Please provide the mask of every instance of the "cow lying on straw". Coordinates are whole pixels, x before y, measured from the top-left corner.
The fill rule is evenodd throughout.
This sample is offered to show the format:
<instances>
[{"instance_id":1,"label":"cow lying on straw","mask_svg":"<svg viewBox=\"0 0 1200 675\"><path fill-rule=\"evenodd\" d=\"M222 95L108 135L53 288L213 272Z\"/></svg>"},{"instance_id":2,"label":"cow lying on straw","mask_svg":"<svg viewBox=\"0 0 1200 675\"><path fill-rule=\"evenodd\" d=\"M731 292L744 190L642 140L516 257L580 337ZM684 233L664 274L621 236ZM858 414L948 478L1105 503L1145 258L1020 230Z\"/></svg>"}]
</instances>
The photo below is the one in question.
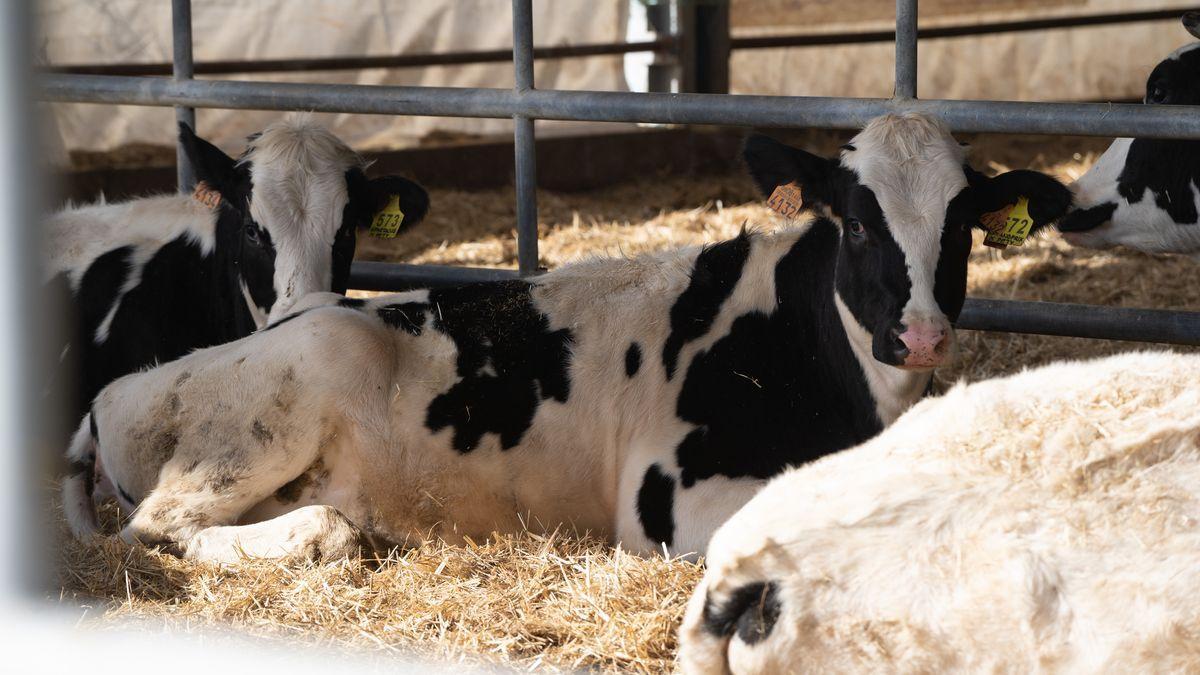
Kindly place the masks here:
<instances>
[{"instance_id":1,"label":"cow lying on straw","mask_svg":"<svg viewBox=\"0 0 1200 675\"><path fill-rule=\"evenodd\" d=\"M681 662L689 673L872 672L1180 672L1200 669L1200 417L1200 355L1134 353L1093 361L1055 364L1010 377L957 387L941 397L919 403L876 439L777 477L715 533L708 551L708 569L692 600L681 633Z\"/></svg>"},{"instance_id":2,"label":"cow lying on straw","mask_svg":"<svg viewBox=\"0 0 1200 675\"><path fill-rule=\"evenodd\" d=\"M479 284L355 301L341 300L295 313L257 334L117 381L99 394L68 451L74 469L64 486L72 529L83 537L94 530L93 478L133 513L123 538L178 546L188 557L225 561L241 556L338 555L355 550L363 534L376 545L401 544L432 535L449 539L562 524L610 538L636 551L700 552L714 529L782 469L859 443L876 434L925 392L933 368L952 357L952 322L962 307L971 234L983 215L1025 199L1034 230L1065 212L1071 196L1058 181L1028 170L987 178L965 166L963 150L940 121L921 115L885 116L872 121L836 159L824 159L761 137L747 143L746 162L763 192L827 214L772 235L744 233L732 241L635 258L594 260L569 265L534 280Z\"/></svg>"}]
</instances>

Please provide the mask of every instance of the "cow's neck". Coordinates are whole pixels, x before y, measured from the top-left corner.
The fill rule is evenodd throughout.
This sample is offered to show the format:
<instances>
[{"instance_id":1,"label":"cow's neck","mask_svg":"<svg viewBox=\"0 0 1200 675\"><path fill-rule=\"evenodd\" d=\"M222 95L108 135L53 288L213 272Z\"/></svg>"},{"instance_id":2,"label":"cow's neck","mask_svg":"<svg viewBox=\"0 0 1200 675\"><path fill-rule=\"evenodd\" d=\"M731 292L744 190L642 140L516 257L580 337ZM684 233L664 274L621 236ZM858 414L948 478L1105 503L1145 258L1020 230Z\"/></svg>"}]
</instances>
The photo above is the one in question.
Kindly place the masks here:
<instances>
[{"instance_id":1,"label":"cow's neck","mask_svg":"<svg viewBox=\"0 0 1200 675\"><path fill-rule=\"evenodd\" d=\"M858 322L835 289L833 295L838 317L847 337L851 349L862 370L875 403L877 415L884 426L888 426L908 408L920 399L929 386L933 371L910 371L883 364L874 358L872 350L872 335Z\"/></svg>"}]
</instances>

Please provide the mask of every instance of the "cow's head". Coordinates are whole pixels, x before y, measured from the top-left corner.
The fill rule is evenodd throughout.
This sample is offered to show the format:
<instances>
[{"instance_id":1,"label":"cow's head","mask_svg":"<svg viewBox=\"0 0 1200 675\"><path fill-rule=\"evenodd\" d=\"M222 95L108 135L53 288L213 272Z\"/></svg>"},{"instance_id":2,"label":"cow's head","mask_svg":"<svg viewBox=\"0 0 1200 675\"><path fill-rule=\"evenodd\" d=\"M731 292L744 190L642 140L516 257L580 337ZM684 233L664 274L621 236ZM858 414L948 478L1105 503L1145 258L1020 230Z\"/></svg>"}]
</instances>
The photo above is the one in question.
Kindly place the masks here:
<instances>
[{"instance_id":1,"label":"cow's head","mask_svg":"<svg viewBox=\"0 0 1200 675\"><path fill-rule=\"evenodd\" d=\"M295 301L309 292L324 291L345 292L356 241L356 229L365 226L396 197L404 215L401 227L406 228L423 219L428 207L428 195L419 185L397 176L367 179L363 160L336 137L304 115L290 115L251 138L246 152L237 161L195 134L190 127L180 123L180 139L199 180L220 195L216 252L231 263L236 296L244 297L251 315L258 327L285 314Z\"/></svg>"},{"instance_id":2,"label":"cow's head","mask_svg":"<svg viewBox=\"0 0 1200 675\"><path fill-rule=\"evenodd\" d=\"M989 179L965 165L965 152L940 120L923 114L886 115L872 120L842 151L839 158L823 158L759 135L749 138L743 154L754 179L764 196L790 183L799 187L804 205L836 223L841 232L835 272L835 296L872 337L871 353L878 362L907 369L928 369L944 363L952 353L954 336L951 324L961 311L966 291L967 260L972 244L971 229L981 227L980 218L1027 197L1035 231L1065 212L1071 202L1068 190L1053 178L1031 171L1014 171Z\"/></svg>"},{"instance_id":3,"label":"cow's head","mask_svg":"<svg viewBox=\"0 0 1200 675\"><path fill-rule=\"evenodd\" d=\"M1196 191L1200 183L1200 141L1190 140L1117 138L1092 167L1071 186L1075 194L1077 208L1058 224L1064 239L1076 247L1104 249L1119 245L1147 252L1200 254L1200 198ZM1157 105L1200 105L1200 42L1193 42L1176 50L1154 68L1147 81L1144 103ZM1183 25L1192 36L1200 37L1200 12L1188 12L1183 17Z\"/></svg>"}]
</instances>

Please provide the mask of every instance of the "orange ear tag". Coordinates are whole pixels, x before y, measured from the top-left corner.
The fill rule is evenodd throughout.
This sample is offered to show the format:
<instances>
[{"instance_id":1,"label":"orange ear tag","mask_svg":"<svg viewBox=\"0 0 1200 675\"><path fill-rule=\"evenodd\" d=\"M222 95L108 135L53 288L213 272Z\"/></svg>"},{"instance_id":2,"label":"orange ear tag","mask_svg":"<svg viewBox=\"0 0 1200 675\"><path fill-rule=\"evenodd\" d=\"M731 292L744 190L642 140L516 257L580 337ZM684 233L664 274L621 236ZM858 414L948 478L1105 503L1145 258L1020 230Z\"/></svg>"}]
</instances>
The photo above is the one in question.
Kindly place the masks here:
<instances>
[{"instance_id":1,"label":"orange ear tag","mask_svg":"<svg viewBox=\"0 0 1200 675\"><path fill-rule=\"evenodd\" d=\"M795 218L803 209L802 190L794 181L776 187L768 199L767 204L771 209L788 218Z\"/></svg>"},{"instance_id":2,"label":"orange ear tag","mask_svg":"<svg viewBox=\"0 0 1200 675\"><path fill-rule=\"evenodd\" d=\"M206 184L204 181L198 181L192 194L193 199L210 209L214 210L220 205L221 197L220 193Z\"/></svg>"}]
</instances>

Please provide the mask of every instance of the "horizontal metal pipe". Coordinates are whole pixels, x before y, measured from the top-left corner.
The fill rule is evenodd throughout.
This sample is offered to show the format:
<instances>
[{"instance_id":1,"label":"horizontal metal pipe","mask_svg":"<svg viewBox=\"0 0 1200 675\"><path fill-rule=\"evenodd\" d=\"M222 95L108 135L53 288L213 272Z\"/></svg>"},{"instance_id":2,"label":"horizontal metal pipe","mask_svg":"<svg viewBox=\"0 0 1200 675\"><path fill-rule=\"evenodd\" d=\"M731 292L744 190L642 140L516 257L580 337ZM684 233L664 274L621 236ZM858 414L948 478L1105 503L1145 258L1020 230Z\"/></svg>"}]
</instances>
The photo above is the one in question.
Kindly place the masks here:
<instances>
[{"instance_id":1,"label":"horizontal metal pipe","mask_svg":"<svg viewBox=\"0 0 1200 675\"><path fill-rule=\"evenodd\" d=\"M418 288L433 288L488 281L499 281L519 278L517 270L420 264L404 264L362 261L354 261L351 268L350 288L361 290L396 292Z\"/></svg>"},{"instance_id":2,"label":"horizontal metal pipe","mask_svg":"<svg viewBox=\"0 0 1200 675\"><path fill-rule=\"evenodd\" d=\"M1186 312L1150 309L1118 308L1077 304L981 299L967 299L956 326L961 329L1190 345L1200 345L1200 312ZM515 279L519 276L514 270L426 265L394 264L371 262L355 262L352 267L350 285L354 289L392 292L420 288L449 286L475 282Z\"/></svg>"},{"instance_id":3,"label":"horizontal metal pipe","mask_svg":"<svg viewBox=\"0 0 1200 675\"><path fill-rule=\"evenodd\" d=\"M382 86L223 81L174 82L170 79L54 74L39 76L39 97L47 101L195 107L468 117L506 118L519 115L535 119L855 129L884 112L919 111L937 115L958 132L1061 134L1113 137L1118 136L1200 139L1200 106L1151 106L1119 104L938 100L903 100L847 98L535 90L520 92L506 89Z\"/></svg>"},{"instance_id":4,"label":"horizontal metal pipe","mask_svg":"<svg viewBox=\"0 0 1200 675\"><path fill-rule=\"evenodd\" d=\"M1200 312L1186 312L1150 309L1109 307L1077 304L976 299L968 299L957 323L959 328L976 330L1160 343L1184 345L1200 345Z\"/></svg>"},{"instance_id":5,"label":"horizontal metal pipe","mask_svg":"<svg viewBox=\"0 0 1200 675\"><path fill-rule=\"evenodd\" d=\"M1082 16L1068 16L1038 19L983 23L969 25L920 28L917 33L918 39L935 39L1066 28L1071 28L1163 20L1179 20L1183 13L1194 8L1186 7L1177 9L1113 13ZM731 38L732 49L755 49L891 42L895 40L895 33L892 29L880 31L818 34L781 35Z\"/></svg>"},{"instance_id":6,"label":"horizontal metal pipe","mask_svg":"<svg viewBox=\"0 0 1200 675\"><path fill-rule=\"evenodd\" d=\"M195 63L195 74L246 74L280 72L336 71L378 68L405 68L502 62L511 62L512 49L370 56L349 56L255 60L226 60ZM673 37L666 36L654 40L620 43L604 43L534 47L533 55L535 59L558 59L670 50L674 44ZM172 74L171 63L152 63L84 64L67 64L44 66L38 71L49 73L137 76L156 76Z\"/></svg>"}]
</instances>

